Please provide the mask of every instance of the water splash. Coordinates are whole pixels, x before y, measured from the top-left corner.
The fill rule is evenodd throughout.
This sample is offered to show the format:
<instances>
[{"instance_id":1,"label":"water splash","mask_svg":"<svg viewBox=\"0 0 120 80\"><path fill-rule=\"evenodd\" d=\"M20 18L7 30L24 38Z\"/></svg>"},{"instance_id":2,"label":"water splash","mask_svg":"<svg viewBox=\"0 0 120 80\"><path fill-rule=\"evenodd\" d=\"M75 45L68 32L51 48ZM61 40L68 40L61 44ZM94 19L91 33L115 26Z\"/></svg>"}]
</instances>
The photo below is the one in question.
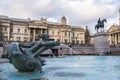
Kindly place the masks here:
<instances>
[{"instance_id":1,"label":"water splash","mask_svg":"<svg viewBox=\"0 0 120 80\"><path fill-rule=\"evenodd\" d=\"M53 48L58 50L57 54L59 55L57 57L63 57L67 54L71 55L76 54L77 54L72 48L65 44L61 44L58 46L56 46ZM50 54L51 55L55 58L56 58L55 54L53 53L51 49L49 49L45 51L41 54L49 54L49 58L50 56L51 58Z\"/></svg>"},{"instance_id":2,"label":"water splash","mask_svg":"<svg viewBox=\"0 0 120 80\"><path fill-rule=\"evenodd\" d=\"M65 44L60 44L59 48L62 48L62 53L60 54L69 54L74 55L72 54L77 54L72 48ZM66 50L68 52L65 52L65 48Z\"/></svg>"}]
</instances>

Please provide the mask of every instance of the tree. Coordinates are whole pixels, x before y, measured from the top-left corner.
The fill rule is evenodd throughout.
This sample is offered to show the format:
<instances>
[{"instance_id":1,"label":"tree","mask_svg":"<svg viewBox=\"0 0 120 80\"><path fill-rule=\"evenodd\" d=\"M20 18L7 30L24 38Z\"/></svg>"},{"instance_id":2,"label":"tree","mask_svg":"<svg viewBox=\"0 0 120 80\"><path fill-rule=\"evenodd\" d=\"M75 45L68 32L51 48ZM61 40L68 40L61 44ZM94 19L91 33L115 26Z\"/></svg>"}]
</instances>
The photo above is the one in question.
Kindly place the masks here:
<instances>
[{"instance_id":1,"label":"tree","mask_svg":"<svg viewBox=\"0 0 120 80\"><path fill-rule=\"evenodd\" d=\"M85 44L90 44L90 33L88 29L88 26L86 26L85 35Z\"/></svg>"}]
</instances>

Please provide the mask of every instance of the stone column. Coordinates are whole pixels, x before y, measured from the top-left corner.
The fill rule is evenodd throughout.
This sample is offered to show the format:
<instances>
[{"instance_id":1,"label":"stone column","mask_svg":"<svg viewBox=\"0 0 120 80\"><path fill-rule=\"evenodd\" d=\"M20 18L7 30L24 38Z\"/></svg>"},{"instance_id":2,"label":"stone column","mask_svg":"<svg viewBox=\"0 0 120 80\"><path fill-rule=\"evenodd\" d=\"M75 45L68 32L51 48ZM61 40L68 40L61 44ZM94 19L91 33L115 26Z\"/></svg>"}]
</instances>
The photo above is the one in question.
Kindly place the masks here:
<instances>
[{"instance_id":1,"label":"stone column","mask_svg":"<svg viewBox=\"0 0 120 80\"><path fill-rule=\"evenodd\" d=\"M35 29L34 27L33 36L33 41L35 41Z\"/></svg>"},{"instance_id":2,"label":"stone column","mask_svg":"<svg viewBox=\"0 0 120 80\"><path fill-rule=\"evenodd\" d=\"M30 34L30 30L32 29L28 29L28 40L29 42L31 37Z\"/></svg>"},{"instance_id":3,"label":"stone column","mask_svg":"<svg viewBox=\"0 0 120 80\"><path fill-rule=\"evenodd\" d=\"M118 34L118 45L120 42L120 31Z\"/></svg>"},{"instance_id":4,"label":"stone column","mask_svg":"<svg viewBox=\"0 0 120 80\"><path fill-rule=\"evenodd\" d=\"M112 38L111 36L111 42L113 47L114 39L114 34L111 34Z\"/></svg>"},{"instance_id":5,"label":"stone column","mask_svg":"<svg viewBox=\"0 0 120 80\"><path fill-rule=\"evenodd\" d=\"M112 35L110 33L109 38L109 43L111 46L112 42Z\"/></svg>"},{"instance_id":6,"label":"stone column","mask_svg":"<svg viewBox=\"0 0 120 80\"><path fill-rule=\"evenodd\" d=\"M41 29L41 34L43 34L43 29Z\"/></svg>"},{"instance_id":7,"label":"stone column","mask_svg":"<svg viewBox=\"0 0 120 80\"><path fill-rule=\"evenodd\" d=\"M111 38L110 40L111 42L111 46L113 41L112 38L112 34L110 34Z\"/></svg>"},{"instance_id":8,"label":"stone column","mask_svg":"<svg viewBox=\"0 0 120 80\"><path fill-rule=\"evenodd\" d=\"M117 33L115 33L115 46L117 46Z\"/></svg>"},{"instance_id":9,"label":"stone column","mask_svg":"<svg viewBox=\"0 0 120 80\"><path fill-rule=\"evenodd\" d=\"M113 35L113 43L115 46L115 32Z\"/></svg>"},{"instance_id":10,"label":"stone column","mask_svg":"<svg viewBox=\"0 0 120 80\"><path fill-rule=\"evenodd\" d=\"M7 32L8 32L7 36L8 34L8 41L10 41L10 28L9 26Z\"/></svg>"},{"instance_id":11,"label":"stone column","mask_svg":"<svg viewBox=\"0 0 120 80\"><path fill-rule=\"evenodd\" d=\"M117 43L116 41L117 45L118 47L118 33L116 33L116 34Z\"/></svg>"},{"instance_id":12,"label":"stone column","mask_svg":"<svg viewBox=\"0 0 120 80\"><path fill-rule=\"evenodd\" d=\"M41 29L39 29L39 34L41 34Z\"/></svg>"}]
</instances>

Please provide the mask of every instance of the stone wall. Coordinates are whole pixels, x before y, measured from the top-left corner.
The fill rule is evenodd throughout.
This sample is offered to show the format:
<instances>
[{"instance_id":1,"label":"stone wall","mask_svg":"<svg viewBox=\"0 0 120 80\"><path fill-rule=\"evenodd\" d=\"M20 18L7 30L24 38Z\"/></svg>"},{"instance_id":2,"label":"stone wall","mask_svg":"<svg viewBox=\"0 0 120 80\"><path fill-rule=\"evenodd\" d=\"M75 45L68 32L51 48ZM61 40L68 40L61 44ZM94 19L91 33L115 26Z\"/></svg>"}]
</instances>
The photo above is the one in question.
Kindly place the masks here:
<instances>
[{"instance_id":1,"label":"stone wall","mask_svg":"<svg viewBox=\"0 0 120 80\"><path fill-rule=\"evenodd\" d=\"M95 51L93 47L73 47L73 49L79 56L79 54L84 55L91 55L95 54Z\"/></svg>"}]
</instances>

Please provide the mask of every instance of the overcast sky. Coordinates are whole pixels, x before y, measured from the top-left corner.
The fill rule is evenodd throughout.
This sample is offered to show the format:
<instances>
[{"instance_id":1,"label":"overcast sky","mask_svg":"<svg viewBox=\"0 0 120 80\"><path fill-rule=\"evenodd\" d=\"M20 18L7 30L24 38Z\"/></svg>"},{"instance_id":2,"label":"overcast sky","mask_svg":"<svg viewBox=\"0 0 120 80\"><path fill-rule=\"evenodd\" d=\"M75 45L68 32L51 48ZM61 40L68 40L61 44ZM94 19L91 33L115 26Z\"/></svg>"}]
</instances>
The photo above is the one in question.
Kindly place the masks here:
<instances>
[{"instance_id":1,"label":"overcast sky","mask_svg":"<svg viewBox=\"0 0 120 80\"><path fill-rule=\"evenodd\" d=\"M120 1L118 0L0 0L0 15L5 15L11 18L20 18L27 19L29 16L32 19L41 19L41 17L48 18L49 21L60 22L61 17L64 16L68 19L67 23L73 25L78 25L82 27L88 26L89 30L90 28L91 33L94 33L94 27L97 23L98 18L105 19L103 18L107 19L107 23L105 23L105 29L108 29L113 23L118 24L118 21L119 15L118 11L120 7Z\"/></svg>"}]
</instances>

